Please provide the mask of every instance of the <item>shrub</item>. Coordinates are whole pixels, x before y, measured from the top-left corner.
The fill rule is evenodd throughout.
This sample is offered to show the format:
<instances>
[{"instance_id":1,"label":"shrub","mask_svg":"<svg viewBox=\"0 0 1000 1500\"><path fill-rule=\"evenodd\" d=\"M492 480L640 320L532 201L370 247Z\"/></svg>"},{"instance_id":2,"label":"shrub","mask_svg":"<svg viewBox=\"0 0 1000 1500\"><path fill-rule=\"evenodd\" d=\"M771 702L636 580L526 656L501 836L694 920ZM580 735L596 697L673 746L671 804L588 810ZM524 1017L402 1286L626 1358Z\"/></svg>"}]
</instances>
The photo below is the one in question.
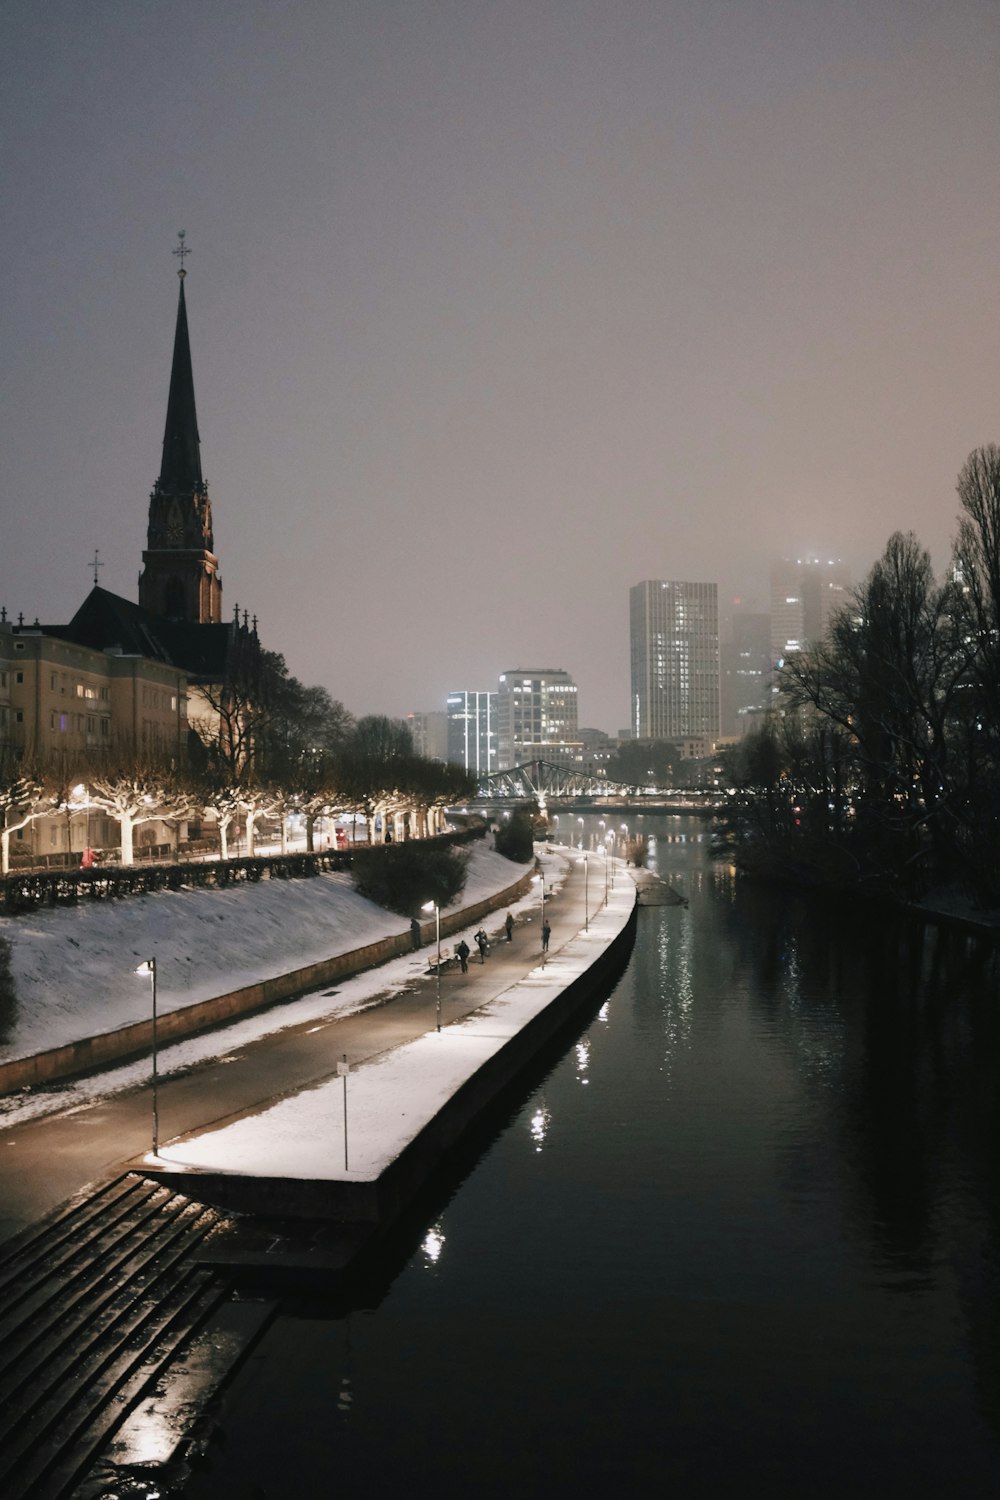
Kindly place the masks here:
<instances>
[{"instance_id":1,"label":"shrub","mask_svg":"<svg viewBox=\"0 0 1000 1500\"><path fill-rule=\"evenodd\" d=\"M426 902L433 900L442 908L449 905L464 889L467 873L465 857L450 848L427 848L423 841L416 841L361 849L355 851L352 870L355 889L363 896L381 906L405 916L415 917Z\"/></svg>"},{"instance_id":2,"label":"shrub","mask_svg":"<svg viewBox=\"0 0 1000 1500\"><path fill-rule=\"evenodd\" d=\"M513 862L524 864L533 859L533 819L528 811L519 809L500 825L495 836L495 849Z\"/></svg>"}]
</instances>

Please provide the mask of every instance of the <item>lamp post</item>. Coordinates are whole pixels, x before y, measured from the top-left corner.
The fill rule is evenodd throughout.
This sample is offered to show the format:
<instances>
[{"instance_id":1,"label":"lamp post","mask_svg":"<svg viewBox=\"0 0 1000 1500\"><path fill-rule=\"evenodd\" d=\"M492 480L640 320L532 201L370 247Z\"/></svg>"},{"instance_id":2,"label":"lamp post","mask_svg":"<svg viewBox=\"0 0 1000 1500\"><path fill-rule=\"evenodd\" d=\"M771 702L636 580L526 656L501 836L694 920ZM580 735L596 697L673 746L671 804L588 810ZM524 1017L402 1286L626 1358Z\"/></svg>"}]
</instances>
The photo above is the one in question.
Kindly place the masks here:
<instances>
[{"instance_id":1,"label":"lamp post","mask_svg":"<svg viewBox=\"0 0 1000 1500\"><path fill-rule=\"evenodd\" d=\"M158 1139L159 1133L158 1110L157 1032L157 972L156 957L151 957L136 968L135 973L139 975L150 974L152 990L152 1155L158 1155Z\"/></svg>"},{"instance_id":2,"label":"lamp post","mask_svg":"<svg viewBox=\"0 0 1000 1500\"><path fill-rule=\"evenodd\" d=\"M440 912L440 908L437 901L433 900L421 906L423 911L434 911L436 922L436 946L437 950L436 973L436 1029L440 1034L441 1026L441 992L440 988L441 976Z\"/></svg>"},{"instance_id":3,"label":"lamp post","mask_svg":"<svg viewBox=\"0 0 1000 1500\"><path fill-rule=\"evenodd\" d=\"M540 872L533 878L540 884L541 896L541 922L542 934L541 938L542 946L542 951L541 960L543 967L546 960L546 953L544 936L545 918L545 897L544 874Z\"/></svg>"},{"instance_id":4,"label":"lamp post","mask_svg":"<svg viewBox=\"0 0 1000 1500\"><path fill-rule=\"evenodd\" d=\"M585 875L585 932L589 931L589 863L587 853L584 853L583 859Z\"/></svg>"},{"instance_id":5,"label":"lamp post","mask_svg":"<svg viewBox=\"0 0 1000 1500\"><path fill-rule=\"evenodd\" d=\"M621 830L623 837L623 854L626 864L628 863L628 824L623 822L621 826Z\"/></svg>"},{"instance_id":6,"label":"lamp post","mask_svg":"<svg viewBox=\"0 0 1000 1500\"><path fill-rule=\"evenodd\" d=\"M583 839L584 819L582 816L577 818L577 822L579 826L579 845L582 850L583 844Z\"/></svg>"}]
</instances>

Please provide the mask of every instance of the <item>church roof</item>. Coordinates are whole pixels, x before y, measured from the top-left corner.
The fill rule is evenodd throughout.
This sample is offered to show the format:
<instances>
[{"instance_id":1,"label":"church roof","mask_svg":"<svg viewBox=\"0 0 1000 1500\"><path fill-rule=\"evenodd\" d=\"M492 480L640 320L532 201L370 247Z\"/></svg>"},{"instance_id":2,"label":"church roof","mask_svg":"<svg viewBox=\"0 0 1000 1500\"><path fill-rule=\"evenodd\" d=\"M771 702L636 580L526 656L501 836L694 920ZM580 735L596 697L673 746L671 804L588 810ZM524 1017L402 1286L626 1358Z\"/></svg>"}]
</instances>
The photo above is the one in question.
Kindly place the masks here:
<instances>
[{"instance_id":1,"label":"church roof","mask_svg":"<svg viewBox=\"0 0 1000 1500\"><path fill-rule=\"evenodd\" d=\"M180 669L194 682L219 682L224 680L236 637L236 624L201 624L165 618L95 585L67 626L45 626L46 633L98 650L118 649L123 653L166 663Z\"/></svg>"},{"instance_id":2,"label":"church roof","mask_svg":"<svg viewBox=\"0 0 1000 1500\"><path fill-rule=\"evenodd\" d=\"M196 489L203 488L200 449L184 288L183 275L181 280L160 474L156 487L162 492L191 495Z\"/></svg>"}]
</instances>

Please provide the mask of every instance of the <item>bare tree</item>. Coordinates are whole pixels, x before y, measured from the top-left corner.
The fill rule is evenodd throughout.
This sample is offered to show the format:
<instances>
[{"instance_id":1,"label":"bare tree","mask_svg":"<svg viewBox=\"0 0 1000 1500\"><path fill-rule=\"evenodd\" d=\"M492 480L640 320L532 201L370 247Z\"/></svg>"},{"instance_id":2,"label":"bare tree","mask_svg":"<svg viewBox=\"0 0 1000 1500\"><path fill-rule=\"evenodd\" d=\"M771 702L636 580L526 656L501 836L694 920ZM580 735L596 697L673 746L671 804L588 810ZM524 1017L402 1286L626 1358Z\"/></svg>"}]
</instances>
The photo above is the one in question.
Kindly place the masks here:
<instances>
[{"instance_id":1,"label":"bare tree","mask_svg":"<svg viewBox=\"0 0 1000 1500\"><path fill-rule=\"evenodd\" d=\"M8 875L10 867L10 844L13 835L28 826L36 819L52 809L52 800L43 775L33 761L22 759L8 743L0 746L0 873Z\"/></svg>"}]
</instances>

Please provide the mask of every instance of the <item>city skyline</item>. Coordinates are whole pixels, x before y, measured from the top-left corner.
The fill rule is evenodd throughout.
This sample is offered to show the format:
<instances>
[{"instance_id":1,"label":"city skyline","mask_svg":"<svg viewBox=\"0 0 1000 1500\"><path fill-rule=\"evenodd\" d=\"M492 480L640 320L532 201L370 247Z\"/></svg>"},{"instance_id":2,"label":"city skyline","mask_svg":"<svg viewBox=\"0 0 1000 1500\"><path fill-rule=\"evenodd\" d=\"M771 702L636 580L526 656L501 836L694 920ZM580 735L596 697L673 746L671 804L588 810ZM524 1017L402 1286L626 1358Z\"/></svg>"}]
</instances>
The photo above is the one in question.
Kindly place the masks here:
<instances>
[{"instance_id":1,"label":"city skyline","mask_svg":"<svg viewBox=\"0 0 1000 1500\"><path fill-rule=\"evenodd\" d=\"M760 1L727 13L684 4L519 4L468 13L438 4L298 5L278 17L258 3L173 12L109 2L97 12L16 2L8 8L1 120L11 146L3 240L7 275L0 602L13 618L67 621L86 593L97 548L102 586L134 600L150 490L158 473L176 301L175 233L188 230L187 301L204 462L229 610L247 607L298 678L323 684L355 714L436 709L458 681L490 687L510 660L562 662L580 687L580 722L615 732L629 722L627 590L645 576L717 579L722 616L733 596L765 609L771 559L792 553L837 554L860 580L895 529L913 529L943 572L956 520L955 478L970 449L995 439L1000 358L992 269L999 141L993 64L1000 27L990 4L888 3L872 15Z\"/></svg>"}]
</instances>

